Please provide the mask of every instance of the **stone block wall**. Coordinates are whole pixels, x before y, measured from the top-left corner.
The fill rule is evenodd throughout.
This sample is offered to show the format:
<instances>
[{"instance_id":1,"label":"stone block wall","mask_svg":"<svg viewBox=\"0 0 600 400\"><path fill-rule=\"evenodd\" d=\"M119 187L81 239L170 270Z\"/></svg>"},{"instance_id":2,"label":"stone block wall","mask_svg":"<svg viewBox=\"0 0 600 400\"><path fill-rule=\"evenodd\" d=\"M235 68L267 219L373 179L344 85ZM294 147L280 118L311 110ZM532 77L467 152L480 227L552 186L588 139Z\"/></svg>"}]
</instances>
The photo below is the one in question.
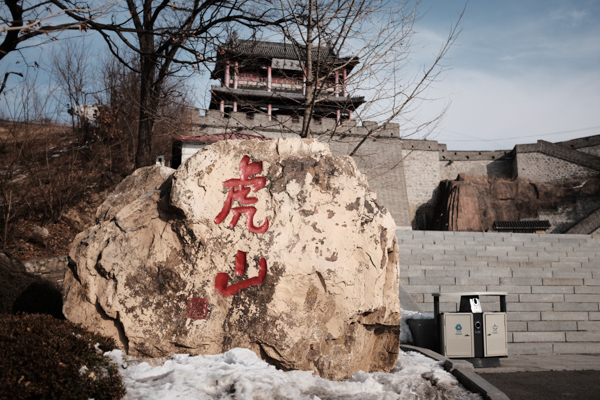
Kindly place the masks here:
<instances>
[{"instance_id":1,"label":"stone block wall","mask_svg":"<svg viewBox=\"0 0 600 400\"><path fill-rule=\"evenodd\" d=\"M470 176L485 176L501 178L511 178L512 170L512 160L469 160L467 161L441 161L439 166L440 172L440 178L443 180L456 180L459 174L464 173Z\"/></svg>"},{"instance_id":2,"label":"stone block wall","mask_svg":"<svg viewBox=\"0 0 600 400\"><path fill-rule=\"evenodd\" d=\"M408 291L424 312L433 312L433 298L430 294L436 292L502 291L507 292L509 354L550 354L589 353L600 354L600 236L553 234L530 234L462 232L409 231L396 230L400 248L400 269L401 285ZM458 304L454 298L441 297L441 312L456 312ZM495 298L483 299L483 309L490 311L499 310L499 305Z\"/></svg>"},{"instance_id":3,"label":"stone block wall","mask_svg":"<svg viewBox=\"0 0 600 400\"><path fill-rule=\"evenodd\" d=\"M441 179L439 165L439 153L435 151L407 150L402 150L401 154L403 159L406 188L409 204L410 221L413 221L420 207L435 203L437 199L437 191ZM419 221L415 221L415 226L418 226Z\"/></svg>"},{"instance_id":4,"label":"stone block wall","mask_svg":"<svg viewBox=\"0 0 600 400\"><path fill-rule=\"evenodd\" d=\"M538 217L534 220L548 220L550 223L550 227L545 233L566 233L587 234L592 233L594 229L589 230L568 232L573 226L588 216L600 207L600 198L579 198L576 202L574 206L560 206L554 210L542 210L538 211ZM600 221L593 217L588 222L588 226L600 227Z\"/></svg>"},{"instance_id":5,"label":"stone block wall","mask_svg":"<svg viewBox=\"0 0 600 400\"><path fill-rule=\"evenodd\" d=\"M600 157L600 145L596 145L598 146L585 147L579 148L578 151L584 152L588 154L594 155L598 157Z\"/></svg>"},{"instance_id":6,"label":"stone block wall","mask_svg":"<svg viewBox=\"0 0 600 400\"><path fill-rule=\"evenodd\" d=\"M378 204L385 206L391 213L397 226L410 226L409 206L405 178L404 164L401 157L402 143L397 138L378 137L365 141L353 157L360 171L367 176L370 188L377 193ZM352 135L344 138L329 142L332 153L337 156L348 155L358 143L361 137Z\"/></svg>"},{"instance_id":7,"label":"stone block wall","mask_svg":"<svg viewBox=\"0 0 600 400\"><path fill-rule=\"evenodd\" d=\"M250 120L245 112L232 112L224 114L217 110L206 110L206 115L198 117L192 130L192 134L198 136L214 134L234 130L240 130L246 133L256 133L270 138L291 137L296 137L303 124L303 117L299 116L296 122L291 116L275 114L270 121L267 114L256 112ZM376 122L363 121L363 125L357 125L356 120L346 120L339 126L334 118L322 118L319 124L312 121L310 125L311 132L315 137L325 134L334 132L338 135L358 135L362 136L376 129L376 135L383 137L395 137L399 139L399 124L391 123L379 126Z\"/></svg>"},{"instance_id":8,"label":"stone block wall","mask_svg":"<svg viewBox=\"0 0 600 400\"><path fill-rule=\"evenodd\" d=\"M516 173L518 177L528 179L537 182L559 182L574 179L584 179L588 177L597 175L598 171L545 154L534 152L528 153L517 153L516 160L517 169Z\"/></svg>"},{"instance_id":9,"label":"stone block wall","mask_svg":"<svg viewBox=\"0 0 600 400\"><path fill-rule=\"evenodd\" d=\"M62 286L65 270L68 264L68 255L49 258L44 258L22 261L23 264L28 272L35 275L38 275L47 280L60 286Z\"/></svg>"}]
</instances>

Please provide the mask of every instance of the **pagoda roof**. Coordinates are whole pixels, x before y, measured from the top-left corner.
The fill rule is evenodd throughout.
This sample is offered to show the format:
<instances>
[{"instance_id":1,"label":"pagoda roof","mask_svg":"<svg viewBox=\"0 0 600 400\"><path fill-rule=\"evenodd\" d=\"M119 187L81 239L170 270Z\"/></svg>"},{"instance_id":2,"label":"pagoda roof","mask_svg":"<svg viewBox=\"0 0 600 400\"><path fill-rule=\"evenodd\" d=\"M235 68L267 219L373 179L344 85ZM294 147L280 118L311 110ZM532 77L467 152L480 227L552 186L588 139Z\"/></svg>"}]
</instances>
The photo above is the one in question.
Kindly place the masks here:
<instances>
[{"instance_id":1,"label":"pagoda roof","mask_svg":"<svg viewBox=\"0 0 600 400\"><path fill-rule=\"evenodd\" d=\"M298 52L306 46L304 45L266 41L250 40L231 40L225 45L218 49L231 55L261 58L277 58L295 60L300 60ZM319 47L312 50L314 60L333 62L338 61L348 61L352 60L353 65L358 64L358 57L336 57L328 47Z\"/></svg>"}]
</instances>

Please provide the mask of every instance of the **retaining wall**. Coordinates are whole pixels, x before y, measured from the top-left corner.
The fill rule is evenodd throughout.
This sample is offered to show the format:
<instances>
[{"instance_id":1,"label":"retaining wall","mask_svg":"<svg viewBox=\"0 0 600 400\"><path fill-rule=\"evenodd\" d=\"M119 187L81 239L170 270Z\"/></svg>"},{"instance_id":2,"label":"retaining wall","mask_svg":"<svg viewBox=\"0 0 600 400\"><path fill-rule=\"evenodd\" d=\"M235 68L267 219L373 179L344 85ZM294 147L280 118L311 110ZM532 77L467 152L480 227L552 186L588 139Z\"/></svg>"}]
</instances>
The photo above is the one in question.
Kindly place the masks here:
<instances>
[{"instance_id":1,"label":"retaining wall","mask_svg":"<svg viewBox=\"0 0 600 400\"><path fill-rule=\"evenodd\" d=\"M61 286L63 281L66 268L68 264L68 255L59 256L50 258L44 258L21 261L29 273L41 276L43 278Z\"/></svg>"},{"instance_id":2,"label":"retaining wall","mask_svg":"<svg viewBox=\"0 0 600 400\"><path fill-rule=\"evenodd\" d=\"M600 354L600 236L556 234L530 234L462 232L409 231L396 230L400 248L400 269L401 285L408 291L424 312L433 312L433 298L430 293L439 292L443 293L473 291L507 291L509 354L578 354L589 353ZM440 311L455 312L458 304L451 298L441 297ZM499 309L499 303L483 299L483 309L491 311Z\"/></svg>"}]
</instances>

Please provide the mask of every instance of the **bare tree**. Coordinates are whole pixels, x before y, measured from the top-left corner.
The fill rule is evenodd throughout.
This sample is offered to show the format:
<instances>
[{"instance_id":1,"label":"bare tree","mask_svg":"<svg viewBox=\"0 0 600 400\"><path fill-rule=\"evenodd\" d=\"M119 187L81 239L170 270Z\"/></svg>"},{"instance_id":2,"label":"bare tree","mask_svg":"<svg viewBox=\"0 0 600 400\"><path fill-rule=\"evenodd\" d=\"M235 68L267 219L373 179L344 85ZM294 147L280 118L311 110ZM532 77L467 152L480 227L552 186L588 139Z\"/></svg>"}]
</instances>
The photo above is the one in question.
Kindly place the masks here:
<instances>
[{"instance_id":1,"label":"bare tree","mask_svg":"<svg viewBox=\"0 0 600 400\"><path fill-rule=\"evenodd\" d=\"M122 0L110 0L101 2L98 6L92 8L85 6L81 8L66 10L52 9L52 2L48 0L1 0L0 5L0 36L5 36L0 45L0 61L11 52L20 50L24 48L23 43L39 36L43 39L37 41L32 45L40 45L48 41L57 40L54 34L67 30L87 30L86 23L100 17ZM86 12L87 18L81 20L64 23L54 24L57 19L68 11L73 12ZM16 71L7 71L4 76L0 89L1 94L6 87L8 79L11 74L23 77L23 73ZM37 66L37 61L32 64Z\"/></svg>"},{"instance_id":2,"label":"bare tree","mask_svg":"<svg viewBox=\"0 0 600 400\"><path fill-rule=\"evenodd\" d=\"M421 132L425 133L437 124L443 113L422 124L412 120L412 113L419 102L426 99L427 91L444 70L443 60L460 33L459 24L463 14L458 16L457 21L451 28L447 38L429 66L423 66L420 73L411 78L406 78L415 33L414 24L419 18L418 11L419 1L363 0L278 0L278 6L283 22L277 26L279 32L294 50L297 58L301 62L306 84L305 97L297 104L305 116L299 136L307 138L311 135L309 125L316 109L321 104L335 100L351 99L354 93L367 94L366 104L355 114L359 120L375 119L381 122L360 140L349 155L354 155L360 146L389 122L401 122L405 136Z\"/></svg>"},{"instance_id":3,"label":"bare tree","mask_svg":"<svg viewBox=\"0 0 600 400\"><path fill-rule=\"evenodd\" d=\"M109 54L102 64L98 75L102 76L102 87L95 97L99 105L100 112L96 123L97 131L99 138L109 145L111 161L114 147L132 166L134 162L139 124L137 123L140 107L140 79L138 73L129 69ZM188 95L191 91L186 82L175 77L168 77L164 84L164 95L159 102L153 127L152 148L156 150L158 154L170 153L172 137L185 129L186 119L186 114L191 108L191 103ZM132 59L130 65L137 67L137 59ZM123 163L124 159L115 161Z\"/></svg>"},{"instance_id":4,"label":"bare tree","mask_svg":"<svg viewBox=\"0 0 600 400\"><path fill-rule=\"evenodd\" d=\"M61 94L61 103L64 107L69 109L73 129L81 131L89 126L89 121L86 115L81 115L77 111L82 110L79 106L85 106L88 102L88 94L91 101L94 97L93 78L94 73L93 68L93 58L87 49L85 40L70 41L65 41L58 51L53 53L52 58L51 75L57 83Z\"/></svg>"},{"instance_id":5,"label":"bare tree","mask_svg":"<svg viewBox=\"0 0 600 400\"><path fill-rule=\"evenodd\" d=\"M124 7L116 7L111 14L109 22L91 21L86 24L100 33L114 56L127 67L139 74L140 82L140 103L137 148L135 163L136 167L148 165L153 162L152 145L153 131L160 102L165 96L166 87L165 82L169 76L185 77L199 69L202 64L210 62L215 38L222 37L228 26L232 24L242 24L254 29L266 23L266 17L272 10L267 3L250 0L182 0L178 2L163 0L158 2L150 0L127 0ZM75 0L51 0L75 20L81 22L89 20L89 13L71 10L83 8L83 2ZM139 63L132 66L124 56L125 51L135 53Z\"/></svg>"}]
</instances>

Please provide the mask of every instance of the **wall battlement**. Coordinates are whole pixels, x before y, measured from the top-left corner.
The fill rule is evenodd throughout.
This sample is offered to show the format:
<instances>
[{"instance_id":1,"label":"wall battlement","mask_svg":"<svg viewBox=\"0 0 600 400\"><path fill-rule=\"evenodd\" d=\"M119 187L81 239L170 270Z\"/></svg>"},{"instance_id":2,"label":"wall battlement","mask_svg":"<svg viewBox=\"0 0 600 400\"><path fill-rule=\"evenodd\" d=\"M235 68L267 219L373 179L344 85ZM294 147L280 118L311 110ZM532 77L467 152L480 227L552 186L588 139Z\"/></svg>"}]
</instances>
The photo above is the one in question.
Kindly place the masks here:
<instances>
[{"instance_id":1,"label":"wall battlement","mask_svg":"<svg viewBox=\"0 0 600 400\"><path fill-rule=\"evenodd\" d=\"M303 116L294 117L287 115L274 115L270 118L266 113L254 113L236 112L224 113L218 110L206 110L206 115L195 118L192 123L194 134L199 136L208 134L221 133L228 130L241 130L245 132L251 132L271 138L290 137L296 137L303 124ZM362 125L357 125L356 120L345 120L338 126L334 118L322 118L311 122L310 127L312 134L316 136L331 133L338 135L345 135L349 134L363 136L375 131L374 135L378 137L395 137L400 139L399 123L391 123L381 126L376 122L364 121Z\"/></svg>"}]
</instances>

